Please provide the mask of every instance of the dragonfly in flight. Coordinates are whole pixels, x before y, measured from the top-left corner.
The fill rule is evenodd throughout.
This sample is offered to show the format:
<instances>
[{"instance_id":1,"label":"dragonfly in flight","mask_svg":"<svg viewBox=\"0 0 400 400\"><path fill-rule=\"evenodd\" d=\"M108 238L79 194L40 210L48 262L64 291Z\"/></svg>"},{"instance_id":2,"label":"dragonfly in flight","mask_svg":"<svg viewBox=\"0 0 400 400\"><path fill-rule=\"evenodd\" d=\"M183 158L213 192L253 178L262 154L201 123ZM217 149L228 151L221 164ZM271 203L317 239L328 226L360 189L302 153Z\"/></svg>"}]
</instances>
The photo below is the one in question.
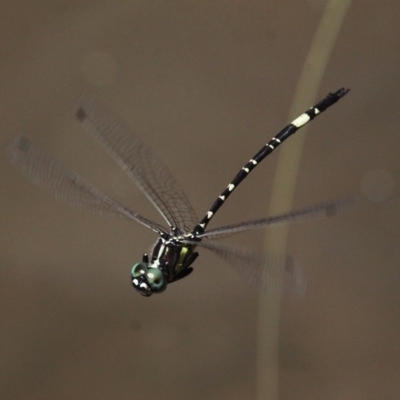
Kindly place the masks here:
<instances>
[{"instance_id":1,"label":"dragonfly in flight","mask_svg":"<svg viewBox=\"0 0 400 400\"><path fill-rule=\"evenodd\" d=\"M258 151L242 168L217 198L202 219L198 218L186 195L166 166L152 150L140 141L124 121L90 96L84 95L78 100L76 118L83 126L108 152L145 195L166 221L168 228L146 218L104 193L63 165L48 153L40 149L25 137L16 137L9 142L6 150L9 161L33 182L45 188L58 199L77 207L102 215L120 217L135 221L154 231L158 237L150 252L143 255L142 261L133 265L131 272L131 280L134 288L145 297L163 292L169 284L188 276L193 270L192 264L198 256L197 247L210 250L233 267L245 280L263 290L272 291L276 289L292 292L303 291L304 278L300 269L289 255L264 254L227 244L216 243L211 240L245 231L276 224L334 215L347 209L351 200L330 201L282 214L206 230L207 225L237 187L263 159L273 152L280 144L348 93L349 89L343 88L328 95L285 127Z\"/></svg>"}]
</instances>

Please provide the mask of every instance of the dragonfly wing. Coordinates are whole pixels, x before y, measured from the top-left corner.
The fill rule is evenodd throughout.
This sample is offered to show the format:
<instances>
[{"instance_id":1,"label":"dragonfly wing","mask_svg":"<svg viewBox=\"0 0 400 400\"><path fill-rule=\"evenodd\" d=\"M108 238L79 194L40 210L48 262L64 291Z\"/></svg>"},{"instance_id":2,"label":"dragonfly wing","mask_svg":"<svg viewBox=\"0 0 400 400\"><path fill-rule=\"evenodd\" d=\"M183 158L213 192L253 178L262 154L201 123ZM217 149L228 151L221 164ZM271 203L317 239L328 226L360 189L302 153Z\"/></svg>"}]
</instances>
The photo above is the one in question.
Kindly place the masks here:
<instances>
[{"instance_id":1,"label":"dragonfly wing","mask_svg":"<svg viewBox=\"0 0 400 400\"><path fill-rule=\"evenodd\" d=\"M79 176L70 170L66 168L49 154L33 145L29 140L23 137L16 137L8 143L6 151L9 162L18 169L34 183L43 187L58 199L70 204L78 208L87 210L102 215L127 218L136 221L158 233L164 232L164 229L159 225L145 218L109 197Z\"/></svg>"},{"instance_id":2,"label":"dragonfly wing","mask_svg":"<svg viewBox=\"0 0 400 400\"><path fill-rule=\"evenodd\" d=\"M151 149L143 144L134 134L128 125L87 94L78 99L77 118L95 139L102 145L149 199L171 227L178 227L183 233L191 230L198 221L197 217L186 195L165 165Z\"/></svg>"},{"instance_id":3,"label":"dragonfly wing","mask_svg":"<svg viewBox=\"0 0 400 400\"><path fill-rule=\"evenodd\" d=\"M304 294L306 287L306 279L300 267L296 264L291 256L283 254L269 254L267 255L255 252L250 249L243 248L228 244L223 244L204 241L200 242L195 242L197 246L205 248L211 251L229 264L242 278L262 291L274 294L284 294L288 295L299 294Z\"/></svg>"},{"instance_id":4,"label":"dragonfly wing","mask_svg":"<svg viewBox=\"0 0 400 400\"><path fill-rule=\"evenodd\" d=\"M319 218L330 217L350 210L355 208L358 202L357 197L352 197L350 198L323 203L307 207L299 210L293 211L279 215L249 221L225 226L210 230L202 234L198 235L198 237L210 239L218 239L248 230L262 228L267 226L285 223L299 222Z\"/></svg>"}]
</instances>

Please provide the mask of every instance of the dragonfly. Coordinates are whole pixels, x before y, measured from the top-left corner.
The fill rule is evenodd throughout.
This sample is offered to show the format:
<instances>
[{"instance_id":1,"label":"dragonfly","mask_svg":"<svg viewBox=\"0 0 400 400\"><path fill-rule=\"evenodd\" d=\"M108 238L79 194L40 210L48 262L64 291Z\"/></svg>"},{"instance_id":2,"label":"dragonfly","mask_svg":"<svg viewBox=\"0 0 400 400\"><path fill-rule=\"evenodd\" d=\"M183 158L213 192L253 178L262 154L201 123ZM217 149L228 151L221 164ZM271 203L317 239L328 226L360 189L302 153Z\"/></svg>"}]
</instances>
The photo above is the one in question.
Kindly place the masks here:
<instances>
[{"instance_id":1,"label":"dragonfly","mask_svg":"<svg viewBox=\"0 0 400 400\"><path fill-rule=\"evenodd\" d=\"M134 264L131 270L131 281L134 288L145 297L164 292L169 284L181 280L193 272L193 263L198 256L197 248L208 249L230 265L246 280L261 290L271 292L278 290L291 293L303 291L305 279L301 269L288 254L261 254L252 250L223 243L216 243L212 240L250 230L278 224L305 220L317 217L328 217L344 211L349 205L349 199L330 201L277 215L224 226L207 230L208 225L223 204L244 179L270 154L282 143L301 128L346 95L350 89L342 88L331 93L291 122L262 147L241 169L217 198L202 219L198 218L186 195L167 167L151 148L142 143L127 123L90 95L82 95L77 103L76 118L98 143L102 145L144 194L165 220L168 227L154 222L114 199L88 182L58 161L50 154L34 145L30 140L22 136L11 139L6 148L7 159L34 183L43 187L58 199L78 208L102 215L132 220L154 231L158 236L150 251L143 254L142 261Z\"/></svg>"}]
</instances>

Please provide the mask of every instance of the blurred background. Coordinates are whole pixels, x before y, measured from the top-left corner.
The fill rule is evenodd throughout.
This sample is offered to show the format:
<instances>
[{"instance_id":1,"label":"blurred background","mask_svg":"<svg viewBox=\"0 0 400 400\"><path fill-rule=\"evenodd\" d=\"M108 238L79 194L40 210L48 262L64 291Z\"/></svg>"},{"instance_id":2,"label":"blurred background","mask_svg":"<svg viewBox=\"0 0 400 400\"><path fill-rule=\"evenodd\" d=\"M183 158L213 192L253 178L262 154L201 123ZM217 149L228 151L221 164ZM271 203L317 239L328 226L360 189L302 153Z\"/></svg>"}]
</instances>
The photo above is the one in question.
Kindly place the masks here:
<instances>
[{"instance_id":1,"label":"blurred background","mask_svg":"<svg viewBox=\"0 0 400 400\"><path fill-rule=\"evenodd\" d=\"M187 193L200 217L238 170L268 140L288 122L289 108L326 0L213 1L3 0L0 18L0 91L1 143L14 136L23 134L94 184L147 217L163 223L148 201L108 156L76 122L74 102L81 92L89 91L127 120L139 137L161 156ZM134 292L130 282L130 269L157 238L150 230L129 221L101 218L66 206L29 182L7 163L4 153L0 158L1 172L0 223L0 399L252 399L256 397L257 319L258 293L211 253L202 250L193 274L158 296L143 298ZM400 395L400 245L399 150L400 68L400 2L360 0L351 3L321 83L318 99L343 86L353 88L348 96L310 124L296 185L294 208L358 193L369 205L336 217L292 225L287 250L302 265L309 282L304 298L284 301L281 312L279 363L279 399L398 399ZM278 150L261 165L230 199L212 223L212 227L267 215ZM231 243L262 250L266 232L259 230L226 239Z\"/></svg>"}]
</instances>

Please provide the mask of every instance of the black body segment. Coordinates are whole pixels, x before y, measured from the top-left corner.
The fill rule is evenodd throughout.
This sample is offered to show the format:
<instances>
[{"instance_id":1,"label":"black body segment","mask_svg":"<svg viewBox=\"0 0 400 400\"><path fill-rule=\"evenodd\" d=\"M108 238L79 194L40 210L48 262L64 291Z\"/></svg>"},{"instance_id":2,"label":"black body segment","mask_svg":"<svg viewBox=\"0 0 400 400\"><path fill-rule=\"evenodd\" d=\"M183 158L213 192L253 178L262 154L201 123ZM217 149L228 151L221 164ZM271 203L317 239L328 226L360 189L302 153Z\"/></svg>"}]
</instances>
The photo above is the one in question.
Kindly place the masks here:
<instances>
[{"instance_id":1,"label":"black body segment","mask_svg":"<svg viewBox=\"0 0 400 400\"><path fill-rule=\"evenodd\" d=\"M285 140L295 133L303 126L313 119L348 93L349 89L343 88L333 93L330 93L322 100L294 120L282 130L257 152L255 156L246 164L242 168L227 187L220 195L203 218L197 225L194 230L196 236L202 235L207 225L221 206L237 187L262 160L270 154Z\"/></svg>"}]
</instances>

